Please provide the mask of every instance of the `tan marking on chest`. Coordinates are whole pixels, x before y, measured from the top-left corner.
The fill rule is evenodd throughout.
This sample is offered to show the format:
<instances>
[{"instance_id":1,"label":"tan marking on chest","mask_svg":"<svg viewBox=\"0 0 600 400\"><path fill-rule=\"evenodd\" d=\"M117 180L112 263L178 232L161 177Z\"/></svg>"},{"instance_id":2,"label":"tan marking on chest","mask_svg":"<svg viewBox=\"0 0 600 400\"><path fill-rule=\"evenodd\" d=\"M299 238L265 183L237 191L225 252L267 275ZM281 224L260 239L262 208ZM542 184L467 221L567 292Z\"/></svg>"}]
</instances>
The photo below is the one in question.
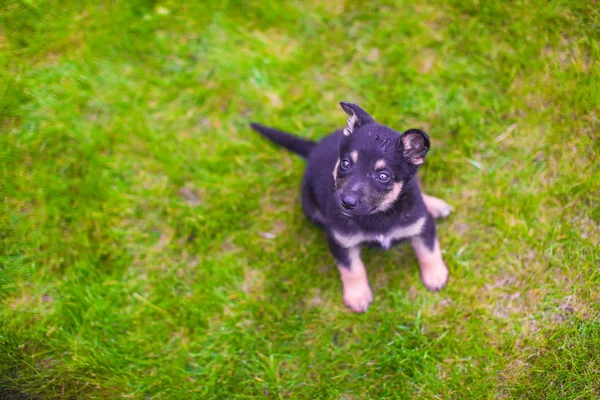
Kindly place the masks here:
<instances>
[{"instance_id":1,"label":"tan marking on chest","mask_svg":"<svg viewBox=\"0 0 600 400\"><path fill-rule=\"evenodd\" d=\"M334 231L333 230L333 235L336 240L342 247L349 248L354 247L365 242L379 242L381 246L387 249L395 241L412 237L417 236L421 233L426 220L426 217L422 217L412 224L406 226L394 228L383 234L376 234L361 232L351 235L347 235Z\"/></svg>"}]
</instances>

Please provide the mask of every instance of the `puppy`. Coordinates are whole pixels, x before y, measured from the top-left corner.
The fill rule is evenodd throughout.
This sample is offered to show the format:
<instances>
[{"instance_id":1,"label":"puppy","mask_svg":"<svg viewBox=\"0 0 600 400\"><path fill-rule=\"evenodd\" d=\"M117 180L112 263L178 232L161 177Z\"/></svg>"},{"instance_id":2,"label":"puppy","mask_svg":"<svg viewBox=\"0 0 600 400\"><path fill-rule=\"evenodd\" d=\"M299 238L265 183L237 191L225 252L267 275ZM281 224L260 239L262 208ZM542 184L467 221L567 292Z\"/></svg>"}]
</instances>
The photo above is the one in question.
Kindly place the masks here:
<instances>
[{"instance_id":1,"label":"puppy","mask_svg":"<svg viewBox=\"0 0 600 400\"><path fill-rule=\"evenodd\" d=\"M302 184L302 208L308 219L326 230L329 248L336 262L342 279L344 303L354 312L366 312L373 298L360 252L363 245L373 245L388 249L402 240L409 240L418 258L423 285L431 291L437 291L444 287L448 279L448 270L443 260L436 234L435 218L446 217L453 209L443 200L421 193L416 175L418 168L423 163L430 146L430 140L426 133L417 129L411 129L401 134L386 126L377 123L365 110L354 104L342 102L341 107L348 115L346 127L327 136L318 143L251 122L251 127L265 137L306 159L307 165Z\"/></svg>"}]
</instances>

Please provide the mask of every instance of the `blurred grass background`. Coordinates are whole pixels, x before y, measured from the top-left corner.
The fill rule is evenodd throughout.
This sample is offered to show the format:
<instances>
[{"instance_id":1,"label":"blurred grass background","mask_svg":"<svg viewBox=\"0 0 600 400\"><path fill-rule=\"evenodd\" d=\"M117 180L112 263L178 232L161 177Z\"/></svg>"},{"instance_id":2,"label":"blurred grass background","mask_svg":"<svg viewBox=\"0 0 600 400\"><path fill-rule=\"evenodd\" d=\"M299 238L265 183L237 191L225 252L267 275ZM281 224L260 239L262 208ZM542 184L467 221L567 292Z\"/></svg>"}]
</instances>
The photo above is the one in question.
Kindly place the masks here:
<instances>
[{"instance_id":1,"label":"blurred grass background","mask_svg":"<svg viewBox=\"0 0 600 400\"><path fill-rule=\"evenodd\" d=\"M596 398L600 397L599 199L600 9L596 1L322 1L82 1L4 0L0 12L0 384L40 398L480 398ZM406 245L389 252L364 252L376 300L366 315L351 315L341 303L341 285L322 233L304 219L298 202L303 162L258 138L246 125L252 119L316 139L345 124L338 101L354 101L397 130L419 127L430 133L433 148L419 175L427 191L452 203L457 211L437 228L452 278L444 291L432 295L421 286L415 257Z\"/></svg>"}]
</instances>

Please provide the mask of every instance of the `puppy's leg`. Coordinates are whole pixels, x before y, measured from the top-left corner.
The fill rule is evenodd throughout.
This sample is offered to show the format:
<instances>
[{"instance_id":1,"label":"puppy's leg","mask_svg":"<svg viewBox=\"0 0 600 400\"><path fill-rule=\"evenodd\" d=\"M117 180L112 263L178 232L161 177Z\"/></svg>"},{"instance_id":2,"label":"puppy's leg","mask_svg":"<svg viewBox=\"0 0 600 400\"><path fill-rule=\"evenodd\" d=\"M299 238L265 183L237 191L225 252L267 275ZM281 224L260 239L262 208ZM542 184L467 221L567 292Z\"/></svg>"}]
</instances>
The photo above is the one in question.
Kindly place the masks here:
<instances>
[{"instance_id":1,"label":"puppy's leg","mask_svg":"<svg viewBox=\"0 0 600 400\"><path fill-rule=\"evenodd\" d=\"M435 223L430 216L427 221L423 230L422 234L411 239L411 244L415 252L419 262L422 282L429 291L438 291L446 285L448 278L448 270L442 258L440 247L436 234Z\"/></svg>"},{"instance_id":2,"label":"puppy's leg","mask_svg":"<svg viewBox=\"0 0 600 400\"><path fill-rule=\"evenodd\" d=\"M339 245L334 238L329 237L329 247L337 263L343 285L343 298L345 305L349 307L353 312L365 312L372 301L372 293L369 285L365 268L360 256L360 246L348 248L344 248Z\"/></svg>"},{"instance_id":3,"label":"puppy's leg","mask_svg":"<svg viewBox=\"0 0 600 400\"><path fill-rule=\"evenodd\" d=\"M435 218L443 218L448 216L453 210L452 206L451 206L443 200L439 198L427 195L423 193L422 196L426 207L429 213Z\"/></svg>"}]
</instances>

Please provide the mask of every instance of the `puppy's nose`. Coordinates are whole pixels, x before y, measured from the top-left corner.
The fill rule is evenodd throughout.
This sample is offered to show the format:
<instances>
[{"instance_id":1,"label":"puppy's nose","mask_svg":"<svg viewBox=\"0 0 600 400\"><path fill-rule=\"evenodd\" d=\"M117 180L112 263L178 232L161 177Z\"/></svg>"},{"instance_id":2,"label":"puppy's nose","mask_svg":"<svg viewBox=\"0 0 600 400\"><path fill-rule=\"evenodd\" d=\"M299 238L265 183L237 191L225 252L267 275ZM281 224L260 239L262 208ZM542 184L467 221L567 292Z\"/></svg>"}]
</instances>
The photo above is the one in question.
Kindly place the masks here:
<instances>
[{"instance_id":1,"label":"puppy's nose","mask_svg":"<svg viewBox=\"0 0 600 400\"><path fill-rule=\"evenodd\" d=\"M356 195L352 194L347 194L342 197L342 201L344 208L349 209L354 209L358 204L358 199Z\"/></svg>"}]
</instances>

